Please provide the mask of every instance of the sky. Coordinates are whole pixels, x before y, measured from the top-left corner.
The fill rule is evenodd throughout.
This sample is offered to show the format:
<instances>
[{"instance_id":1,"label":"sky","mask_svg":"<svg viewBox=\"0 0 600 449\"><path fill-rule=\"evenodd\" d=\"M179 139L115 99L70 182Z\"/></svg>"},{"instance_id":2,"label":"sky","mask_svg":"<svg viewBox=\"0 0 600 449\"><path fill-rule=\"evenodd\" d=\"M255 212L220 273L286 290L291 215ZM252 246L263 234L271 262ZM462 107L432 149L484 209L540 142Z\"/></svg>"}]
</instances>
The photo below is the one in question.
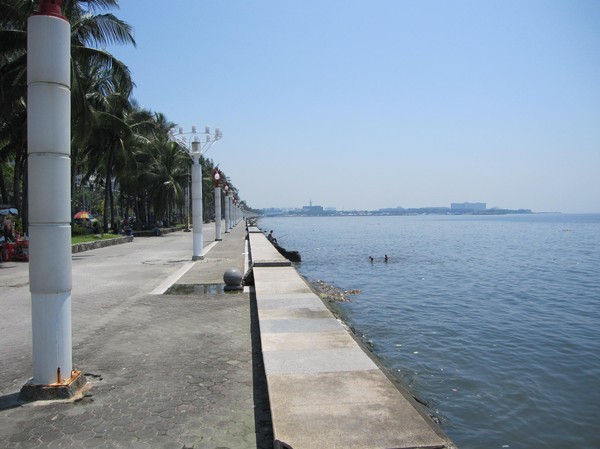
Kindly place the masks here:
<instances>
[{"instance_id":1,"label":"sky","mask_svg":"<svg viewBox=\"0 0 600 449\"><path fill-rule=\"evenodd\" d=\"M313 204L345 210L375 210L380 208L449 206L453 202L486 202L487 206L514 209L524 208L539 212L600 212L600 2L596 0L209 0L120 0L120 9L110 11L133 27L138 47L109 47L110 51L130 67L136 86L134 96L141 106L166 115L168 119L190 132L192 125L219 127L224 136L205 154L222 168L250 208L290 208Z\"/></svg>"}]
</instances>

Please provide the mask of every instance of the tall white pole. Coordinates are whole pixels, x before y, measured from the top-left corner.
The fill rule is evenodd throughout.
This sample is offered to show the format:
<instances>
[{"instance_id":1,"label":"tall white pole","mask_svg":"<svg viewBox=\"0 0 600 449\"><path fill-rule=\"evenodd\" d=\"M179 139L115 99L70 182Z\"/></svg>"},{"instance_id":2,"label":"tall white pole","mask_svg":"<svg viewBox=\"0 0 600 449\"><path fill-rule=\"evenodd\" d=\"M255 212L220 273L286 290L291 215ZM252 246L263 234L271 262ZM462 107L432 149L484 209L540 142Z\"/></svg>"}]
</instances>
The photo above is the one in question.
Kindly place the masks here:
<instances>
[{"instance_id":1,"label":"tall white pole","mask_svg":"<svg viewBox=\"0 0 600 449\"><path fill-rule=\"evenodd\" d=\"M185 200L186 204L185 208L186 212L186 231L189 232L190 228L190 190L189 183L186 182Z\"/></svg>"},{"instance_id":2,"label":"tall white pole","mask_svg":"<svg viewBox=\"0 0 600 449\"><path fill-rule=\"evenodd\" d=\"M29 270L32 307L32 323L33 385L63 384L72 377L71 305L72 280L70 208L70 103L70 24L61 14L59 5L41 1L40 12L28 19L27 69L28 99L27 113L29 218Z\"/></svg>"},{"instance_id":3,"label":"tall white pole","mask_svg":"<svg viewBox=\"0 0 600 449\"><path fill-rule=\"evenodd\" d=\"M215 206L215 240L218 241L222 240L221 237L221 190L218 184L215 188L214 196Z\"/></svg>"},{"instance_id":4,"label":"tall white pole","mask_svg":"<svg viewBox=\"0 0 600 449\"><path fill-rule=\"evenodd\" d=\"M230 228L230 216L229 203L229 199L230 197L228 192L226 192L224 204L225 212L225 233L228 233Z\"/></svg>"},{"instance_id":5,"label":"tall white pole","mask_svg":"<svg viewBox=\"0 0 600 449\"><path fill-rule=\"evenodd\" d=\"M235 204L233 196L231 199L231 214L230 214L232 218L230 221L231 222L231 226L232 228L236 225Z\"/></svg>"},{"instance_id":6,"label":"tall white pole","mask_svg":"<svg viewBox=\"0 0 600 449\"><path fill-rule=\"evenodd\" d=\"M230 231L233 227L233 222L232 205L232 197L230 194L228 197L227 205L229 213L229 229Z\"/></svg>"},{"instance_id":7,"label":"tall white pole","mask_svg":"<svg viewBox=\"0 0 600 449\"><path fill-rule=\"evenodd\" d=\"M203 259L203 240L202 229L203 225L202 202L202 173L200 161L200 143L195 141L192 144L192 150L191 154L193 159L192 172L192 203L193 225L193 253L192 260L196 260Z\"/></svg>"}]
</instances>

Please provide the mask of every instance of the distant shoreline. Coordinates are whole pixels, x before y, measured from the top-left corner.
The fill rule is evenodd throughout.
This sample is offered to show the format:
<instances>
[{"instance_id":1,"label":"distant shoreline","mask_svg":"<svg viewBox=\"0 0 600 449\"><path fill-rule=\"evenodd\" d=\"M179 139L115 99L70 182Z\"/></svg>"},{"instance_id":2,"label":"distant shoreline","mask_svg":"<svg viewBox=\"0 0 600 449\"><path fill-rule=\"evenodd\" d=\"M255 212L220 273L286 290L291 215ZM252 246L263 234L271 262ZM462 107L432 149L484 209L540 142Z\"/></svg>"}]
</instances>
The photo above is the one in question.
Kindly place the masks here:
<instances>
[{"instance_id":1,"label":"distant shoreline","mask_svg":"<svg viewBox=\"0 0 600 449\"><path fill-rule=\"evenodd\" d=\"M516 210L504 209L496 209L474 210L467 209L463 210L459 210L447 208L419 208L417 209L401 209L370 211L325 211L317 213L307 213L301 210L295 211L288 211L280 213L267 212L264 216L269 217L285 216L286 217L322 217L345 216L405 216L428 215L473 215L482 216L519 214L517 215L530 214L560 214L560 212L534 212L528 209L520 209Z\"/></svg>"}]
</instances>

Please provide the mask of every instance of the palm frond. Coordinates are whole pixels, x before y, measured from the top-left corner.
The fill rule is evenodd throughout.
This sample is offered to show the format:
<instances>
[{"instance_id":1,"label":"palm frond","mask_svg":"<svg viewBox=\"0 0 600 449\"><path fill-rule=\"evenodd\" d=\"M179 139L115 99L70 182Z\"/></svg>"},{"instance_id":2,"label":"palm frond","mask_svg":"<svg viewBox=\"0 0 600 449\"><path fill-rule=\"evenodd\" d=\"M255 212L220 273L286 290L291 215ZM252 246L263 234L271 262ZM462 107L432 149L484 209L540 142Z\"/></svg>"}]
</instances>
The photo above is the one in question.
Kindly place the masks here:
<instances>
[{"instance_id":1,"label":"palm frond","mask_svg":"<svg viewBox=\"0 0 600 449\"><path fill-rule=\"evenodd\" d=\"M94 73L87 73L91 76L95 75L103 77L103 82L106 88L102 92L119 91L125 91L130 93L135 85L132 79L130 69L121 61L108 52L93 48L82 46L72 46L72 59L76 65L76 69L80 74L93 69Z\"/></svg>"},{"instance_id":2,"label":"palm frond","mask_svg":"<svg viewBox=\"0 0 600 449\"><path fill-rule=\"evenodd\" d=\"M112 44L129 44L136 45L132 27L112 14L105 14L99 15L85 14L72 23L72 37L76 45L96 46L103 47Z\"/></svg>"}]
</instances>

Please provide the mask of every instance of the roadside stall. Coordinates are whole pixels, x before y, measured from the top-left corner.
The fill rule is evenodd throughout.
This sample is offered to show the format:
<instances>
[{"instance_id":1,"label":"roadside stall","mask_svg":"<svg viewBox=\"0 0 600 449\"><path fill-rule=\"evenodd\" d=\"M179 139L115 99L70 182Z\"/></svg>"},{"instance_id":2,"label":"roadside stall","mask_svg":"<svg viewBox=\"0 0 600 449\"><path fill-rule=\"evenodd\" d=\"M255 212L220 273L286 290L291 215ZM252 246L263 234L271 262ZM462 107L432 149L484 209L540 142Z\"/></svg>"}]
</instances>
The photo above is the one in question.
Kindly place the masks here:
<instances>
[{"instance_id":1,"label":"roadside stall","mask_svg":"<svg viewBox=\"0 0 600 449\"><path fill-rule=\"evenodd\" d=\"M5 209L0 209L0 218L2 221L2 233L0 236L1 251L0 252L2 261L29 261L29 241L20 235L16 228L14 217L18 215L18 210L14 208L7 208Z\"/></svg>"}]
</instances>

